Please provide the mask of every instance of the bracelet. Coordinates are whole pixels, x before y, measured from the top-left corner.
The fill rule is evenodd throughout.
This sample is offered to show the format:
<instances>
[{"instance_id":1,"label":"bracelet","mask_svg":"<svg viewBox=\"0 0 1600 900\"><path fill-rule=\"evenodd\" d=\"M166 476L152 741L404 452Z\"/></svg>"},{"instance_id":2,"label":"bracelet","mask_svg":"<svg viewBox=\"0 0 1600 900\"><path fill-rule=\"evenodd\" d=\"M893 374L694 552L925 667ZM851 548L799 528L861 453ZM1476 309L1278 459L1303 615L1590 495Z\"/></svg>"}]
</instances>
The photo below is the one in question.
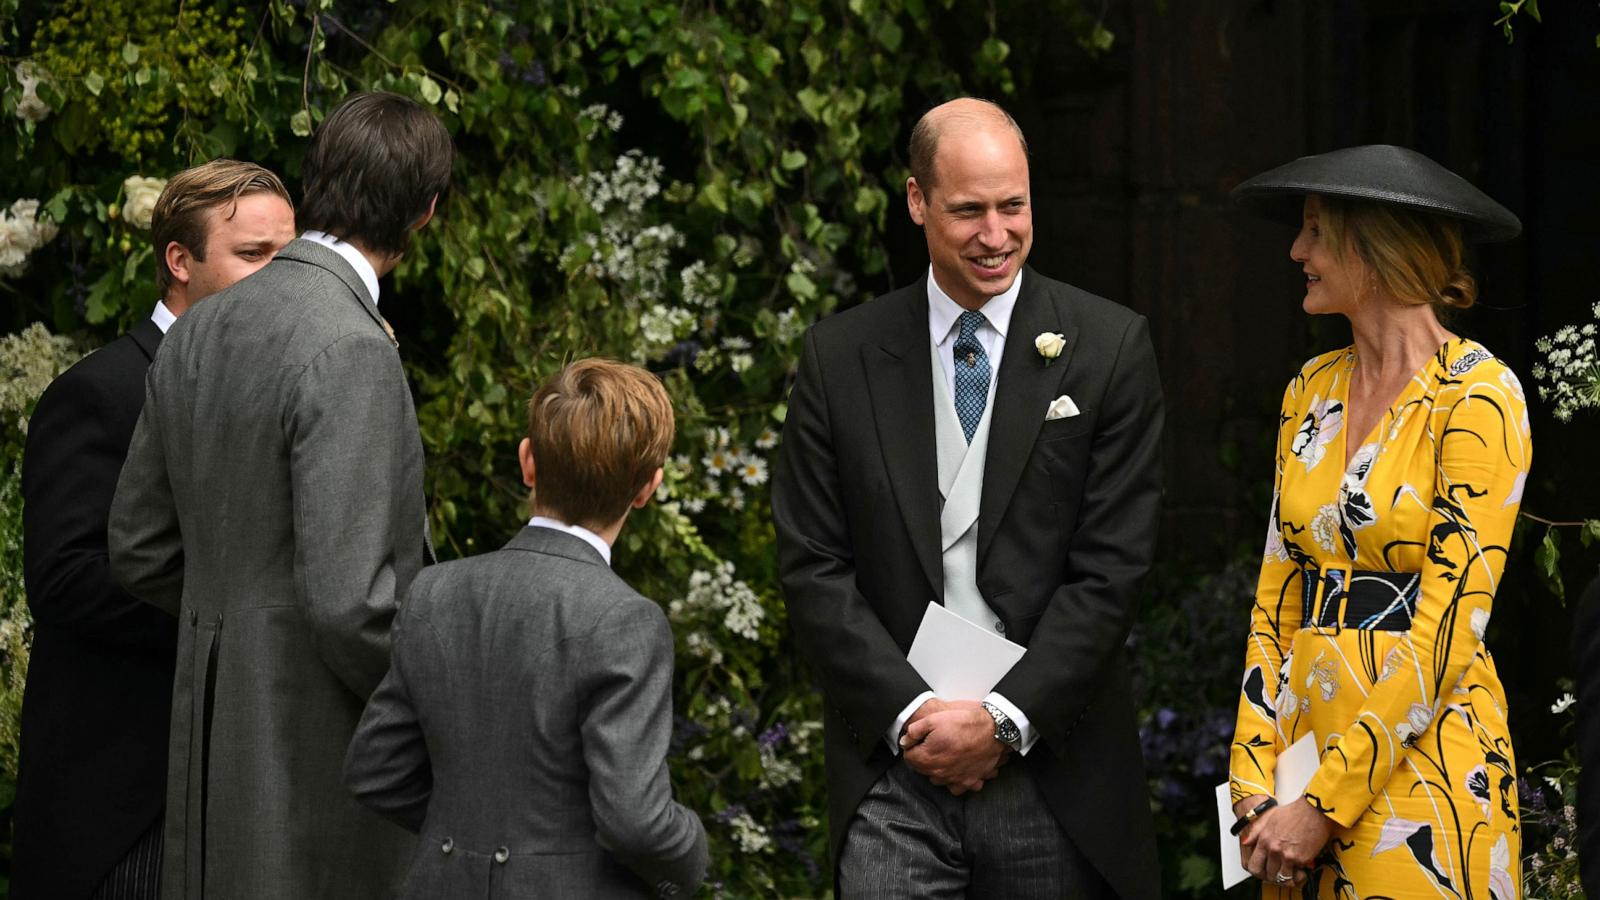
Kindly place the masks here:
<instances>
[{"instance_id":1,"label":"bracelet","mask_svg":"<svg viewBox=\"0 0 1600 900\"><path fill-rule=\"evenodd\" d=\"M1265 812L1278 805L1277 800L1269 798L1249 811L1244 815L1238 818L1229 831L1231 835L1237 836L1252 822Z\"/></svg>"}]
</instances>

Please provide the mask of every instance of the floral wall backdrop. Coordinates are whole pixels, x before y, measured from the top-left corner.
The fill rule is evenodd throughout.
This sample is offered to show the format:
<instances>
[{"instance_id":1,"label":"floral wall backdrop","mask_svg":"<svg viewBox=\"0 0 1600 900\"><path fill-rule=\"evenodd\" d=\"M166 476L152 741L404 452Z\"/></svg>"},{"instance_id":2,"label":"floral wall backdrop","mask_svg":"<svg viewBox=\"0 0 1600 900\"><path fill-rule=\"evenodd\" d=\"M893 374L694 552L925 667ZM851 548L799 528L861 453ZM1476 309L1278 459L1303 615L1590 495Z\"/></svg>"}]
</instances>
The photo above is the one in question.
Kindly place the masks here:
<instances>
[{"instance_id":1,"label":"floral wall backdrop","mask_svg":"<svg viewBox=\"0 0 1600 900\"><path fill-rule=\"evenodd\" d=\"M15 712L25 671L27 622L21 592L15 468L26 410L44 384L73 358L73 346L43 330L107 339L147 312L156 298L148 216L166 177L183 166L222 155L257 160L295 182L307 137L324 114L352 89L396 90L430 106L453 133L461 157L440 217L419 238L385 299L418 400L435 541L445 559L496 548L519 527L525 498L512 456L532 386L571 358L599 354L643 364L662 374L676 402L680 434L656 503L632 520L619 548L619 569L668 610L679 643L674 774L681 800L705 814L714 849L714 892L734 896L814 896L826 891L819 701L790 649L774 571L767 479L784 414L783 400L803 329L831 309L864 300L885 268L884 217L899 202L905 129L927 99L967 88L999 96L1016 83L1003 13L972 0L774 0L746 3L269 0L250 4L132 0L0 1L5 65L0 150L0 328L41 322L0 347L6 470L0 478L0 602L6 663L0 693L0 765L14 778ZM1073 0L1051 0L1089 53L1109 46L1113 37Z\"/></svg>"}]
</instances>

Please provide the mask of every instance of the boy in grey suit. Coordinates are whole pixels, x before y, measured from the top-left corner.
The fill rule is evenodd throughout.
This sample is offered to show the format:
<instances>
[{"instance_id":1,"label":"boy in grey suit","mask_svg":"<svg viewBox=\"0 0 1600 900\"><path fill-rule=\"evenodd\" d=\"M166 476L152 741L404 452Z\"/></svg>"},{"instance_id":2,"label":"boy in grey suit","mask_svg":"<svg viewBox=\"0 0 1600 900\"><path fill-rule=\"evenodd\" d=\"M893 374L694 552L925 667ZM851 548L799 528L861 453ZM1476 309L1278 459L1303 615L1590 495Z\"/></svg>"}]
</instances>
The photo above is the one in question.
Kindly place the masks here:
<instances>
[{"instance_id":1,"label":"boy in grey suit","mask_svg":"<svg viewBox=\"0 0 1600 900\"><path fill-rule=\"evenodd\" d=\"M525 483L533 489L531 521L502 551L423 570L394 624L392 666L363 713L346 760L346 783L363 803L421 835L402 897L669 897L693 893L709 863L704 828L695 814L673 801L665 758L671 729L672 635L660 607L629 588L609 567L611 549L631 509L644 506L659 485L673 433L672 405L658 379L641 369L592 358L570 365L541 387L529 403L529 432L517 449Z\"/></svg>"}]
</instances>

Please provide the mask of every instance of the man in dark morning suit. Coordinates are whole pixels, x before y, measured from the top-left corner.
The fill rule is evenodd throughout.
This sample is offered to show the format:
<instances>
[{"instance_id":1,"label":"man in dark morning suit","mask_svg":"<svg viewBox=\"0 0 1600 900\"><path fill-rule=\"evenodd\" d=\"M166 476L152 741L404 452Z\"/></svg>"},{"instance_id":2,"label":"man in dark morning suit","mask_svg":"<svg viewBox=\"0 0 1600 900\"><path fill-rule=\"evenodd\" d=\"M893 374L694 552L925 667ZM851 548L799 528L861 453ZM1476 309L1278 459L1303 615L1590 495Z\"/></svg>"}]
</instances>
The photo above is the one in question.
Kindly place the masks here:
<instances>
[{"instance_id":1,"label":"man in dark morning suit","mask_svg":"<svg viewBox=\"0 0 1600 900\"><path fill-rule=\"evenodd\" d=\"M253 164L221 159L184 171L170 180L154 208L151 225L161 295L152 316L67 370L43 394L32 417L23 462L25 590L36 629L22 711L10 892L16 900L154 898L158 889L168 732L177 626L172 615L137 601L112 582L107 559L107 521L115 487L144 398L144 375L168 327L194 303L259 269L294 235L293 209L279 177Z\"/></svg>"},{"instance_id":2,"label":"man in dark morning suit","mask_svg":"<svg viewBox=\"0 0 1600 900\"><path fill-rule=\"evenodd\" d=\"M448 184L455 151L444 125L421 104L391 93L359 93L346 98L324 118L304 152L299 224L303 231L269 265L197 308L174 326L146 377L146 399L114 497L108 531L113 575L133 596L180 616L169 745L163 896L166 900L281 900L386 898L392 896L415 840L362 806L343 788L342 761L361 711L389 665L390 627L398 603L428 556L422 439L393 332L379 313L380 278L397 265Z\"/></svg>"},{"instance_id":3,"label":"man in dark morning suit","mask_svg":"<svg viewBox=\"0 0 1600 900\"><path fill-rule=\"evenodd\" d=\"M672 729L673 638L662 608L631 588L610 569L611 549L631 510L647 503L659 485L673 433L672 402L654 374L609 360L588 359L570 365L544 383L529 403L528 433L517 449L524 482L533 489L533 518L501 551L431 567L418 577L396 620L392 666L367 706L346 758L346 782L362 802L422 835L401 897L410 900L669 897L694 895L708 866L706 835L697 815L673 801L666 757Z\"/></svg>"},{"instance_id":4,"label":"man in dark morning suit","mask_svg":"<svg viewBox=\"0 0 1600 900\"><path fill-rule=\"evenodd\" d=\"M1158 866L1124 645L1135 616L1135 591L1152 558L1158 503L1162 394L1145 319L1122 307L1024 268L1032 235L1026 148L1015 122L994 104L963 98L930 111L912 133L907 199L912 219L924 228L931 260L930 277L816 324L806 335L772 492L786 605L800 651L816 667L825 697L825 750L835 876L841 897L1159 897ZM981 704L937 699L905 657L929 603L937 603L1027 649Z\"/></svg>"}]
</instances>

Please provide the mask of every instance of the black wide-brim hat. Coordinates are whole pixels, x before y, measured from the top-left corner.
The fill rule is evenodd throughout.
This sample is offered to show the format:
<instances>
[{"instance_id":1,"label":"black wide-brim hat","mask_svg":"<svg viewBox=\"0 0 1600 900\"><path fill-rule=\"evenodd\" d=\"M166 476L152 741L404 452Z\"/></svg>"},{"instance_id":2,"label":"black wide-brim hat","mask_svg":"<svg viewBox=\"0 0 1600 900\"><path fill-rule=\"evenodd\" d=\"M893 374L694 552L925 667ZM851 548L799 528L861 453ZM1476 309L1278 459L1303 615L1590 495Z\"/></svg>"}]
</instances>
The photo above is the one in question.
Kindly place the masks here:
<instances>
[{"instance_id":1,"label":"black wide-brim hat","mask_svg":"<svg viewBox=\"0 0 1600 900\"><path fill-rule=\"evenodd\" d=\"M1309 194L1386 203L1461 220L1465 239L1478 242L1507 241L1521 233L1522 226L1517 216L1465 180L1421 153L1402 147L1378 144L1352 147L1301 158L1248 179L1230 193L1235 204L1260 216L1300 227L1304 196Z\"/></svg>"}]
</instances>

